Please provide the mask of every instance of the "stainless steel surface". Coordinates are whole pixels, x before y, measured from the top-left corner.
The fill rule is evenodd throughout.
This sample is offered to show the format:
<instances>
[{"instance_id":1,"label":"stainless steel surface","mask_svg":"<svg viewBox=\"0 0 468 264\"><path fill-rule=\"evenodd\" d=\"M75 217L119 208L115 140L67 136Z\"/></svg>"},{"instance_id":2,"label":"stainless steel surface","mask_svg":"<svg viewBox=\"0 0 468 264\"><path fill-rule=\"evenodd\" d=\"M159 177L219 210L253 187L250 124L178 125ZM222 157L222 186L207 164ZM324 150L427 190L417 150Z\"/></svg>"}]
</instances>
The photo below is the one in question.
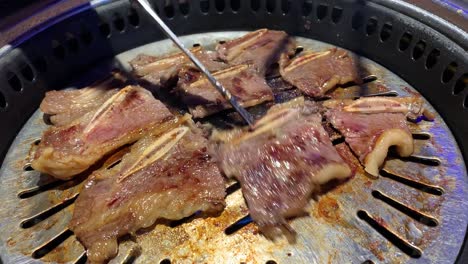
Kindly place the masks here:
<instances>
[{"instance_id":1,"label":"stainless steel surface","mask_svg":"<svg viewBox=\"0 0 468 264\"><path fill-rule=\"evenodd\" d=\"M164 33L167 37L171 39L176 45L194 64L206 77L209 81L218 91L232 106L240 115L248 125L252 127L254 120L250 113L243 108L237 101L236 98L231 95L230 91L225 88L194 55L186 48L179 39L172 31L156 13L152 8L149 3L145 0L136 0L150 15L156 22L159 27Z\"/></svg>"},{"instance_id":2,"label":"stainless steel surface","mask_svg":"<svg viewBox=\"0 0 468 264\"><path fill-rule=\"evenodd\" d=\"M384 168L387 173L377 179L368 178L360 170L354 178L311 201L307 210L309 216L294 219L290 223L298 233L296 244L290 244L284 239L269 241L260 234L254 224L250 223L229 235L224 232L231 225L248 214L241 191L235 188L226 198L227 207L218 217L194 218L171 227L169 223L161 223L136 235L120 244L119 255L111 263L123 263L133 255L137 256L134 263L158 263L164 259L170 259L174 263L263 263L273 259L277 263L359 263L370 260L376 263L453 263L463 242L468 221L468 179L465 165L459 150L449 130L440 116L436 115L435 122L424 122L410 127L421 138L415 140L416 152L413 160L388 159ZM36 172L24 170L30 145L38 139L45 128L41 114L38 110L26 124L13 143L0 171L0 198L3 203L0 212L0 255L5 263L74 262L83 256L83 248L74 236L66 231L73 208L72 200L79 192L82 184L78 181L70 181L54 184L54 179ZM352 98L359 93L375 93L382 90L383 85L403 96L416 93L408 84L381 66L365 58L359 58L366 71L376 76L377 80L367 83L362 91L355 87L340 89L336 93ZM403 252L357 215L360 210L364 211L360 216L370 215L385 228L422 253L421 258L413 258ZM216 32L180 37L181 41L186 47L196 43L212 47L219 41L240 36L246 32ZM175 47L168 39L137 48L119 55L116 60L128 67L127 61L138 53L157 54L174 51ZM51 242L60 241L60 234L68 238L40 259L32 259L33 254ZM331 46L314 40L298 38L298 43L306 48L321 50ZM38 222L31 221L48 212L54 213ZM64 203L69 205L61 210L53 210ZM419 212L420 221L414 219L414 212ZM413 211L405 211L405 206Z\"/></svg>"}]
</instances>

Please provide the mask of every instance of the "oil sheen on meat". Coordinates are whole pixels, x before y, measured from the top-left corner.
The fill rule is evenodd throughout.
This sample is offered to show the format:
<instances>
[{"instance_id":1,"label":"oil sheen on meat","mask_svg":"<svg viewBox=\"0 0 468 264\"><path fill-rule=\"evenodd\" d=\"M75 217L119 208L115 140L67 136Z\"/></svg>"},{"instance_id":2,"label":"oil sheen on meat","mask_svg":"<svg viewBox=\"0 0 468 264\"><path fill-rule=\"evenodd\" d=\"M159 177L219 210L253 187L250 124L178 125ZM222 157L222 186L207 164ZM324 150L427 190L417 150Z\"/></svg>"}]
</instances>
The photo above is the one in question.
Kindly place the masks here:
<instances>
[{"instance_id":1,"label":"oil sheen on meat","mask_svg":"<svg viewBox=\"0 0 468 264\"><path fill-rule=\"evenodd\" d=\"M236 130L228 132L215 132L212 137L221 143L215 153L221 169L227 176L234 177L239 180L252 218L267 236L273 236L284 230L291 230L285 218L302 215L312 193L318 190L319 186L333 179L343 179L351 176L351 170L335 149L321 124L321 116L314 111L314 107L304 102L303 98L298 98L291 102L275 106L263 118L256 122L254 131L244 131Z\"/></svg>"},{"instance_id":2,"label":"oil sheen on meat","mask_svg":"<svg viewBox=\"0 0 468 264\"><path fill-rule=\"evenodd\" d=\"M353 101L351 100L337 100L324 103L331 108L326 114L328 120L345 138L345 140L364 166L366 171L372 175L377 176L391 146L396 146L396 150L399 155L405 157L413 154L413 139L407 124L406 117L421 114L425 111L420 103L416 106L411 98L376 98L370 97ZM406 102L413 102L409 104Z\"/></svg>"},{"instance_id":3,"label":"oil sheen on meat","mask_svg":"<svg viewBox=\"0 0 468 264\"><path fill-rule=\"evenodd\" d=\"M194 117L199 118L204 117L209 115L231 107L231 106L223 97L201 73L195 70L187 68L181 71L179 75L178 91L184 103L188 106L191 113ZM266 82L263 76L261 76L253 69L247 65L238 65L214 73L213 75L238 101L244 107L250 107L264 102L273 100L273 92Z\"/></svg>"},{"instance_id":4,"label":"oil sheen on meat","mask_svg":"<svg viewBox=\"0 0 468 264\"><path fill-rule=\"evenodd\" d=\"M110 152L124 145L135 141L141 137L144 132L164 121L174 117L162 103L154 98L150 92L138 86L127 86L104 102L101 107L86 114L82 117L65 126L52 127L45 131L38 146L32 148L32 167L36 170L53 176L60 179L68 179L84 171Z\"/></svg>"},{"instance_id":5,"label":"oil sheen on meat","mask_svg":"<svg viewBox=\"0 0 468 264\"><path fill-rule=\"evenodd\" d=\"M77 200L73 217L70 224L71 229L87 249L88 259L94 263L99 263L115 256L118 250L118 238L126 234L132 234L141 228L150 227L160 218L172 220L177 220L191 215L198 211L215 212L223 209L224 205L225 189L224 179L215 163L211 159L207 152L207 140L201 136L197 129L188 125L180 125L180 120L167 123L146 135L131 147L130 152L123 156L121 162L109 169L105 167L93 173Z\"/></svg>"},{"instance_id":6,"label":"oil sheen on meat","mask_svg":"<svg viewBox=\"0 0 468 264\"><path fill-rule=\"evenodd\" d=\"M60 126L68 124L84 115L85 114L98 108L107 100L117 93L119 89L125 86L127 79L124 75L119 72L115 71L111 75L104 79L96 82L87 87L73 90L48 91L40 106L41 111L50 116L50 120L53 125Z\"/></svg>"}]
</instances>

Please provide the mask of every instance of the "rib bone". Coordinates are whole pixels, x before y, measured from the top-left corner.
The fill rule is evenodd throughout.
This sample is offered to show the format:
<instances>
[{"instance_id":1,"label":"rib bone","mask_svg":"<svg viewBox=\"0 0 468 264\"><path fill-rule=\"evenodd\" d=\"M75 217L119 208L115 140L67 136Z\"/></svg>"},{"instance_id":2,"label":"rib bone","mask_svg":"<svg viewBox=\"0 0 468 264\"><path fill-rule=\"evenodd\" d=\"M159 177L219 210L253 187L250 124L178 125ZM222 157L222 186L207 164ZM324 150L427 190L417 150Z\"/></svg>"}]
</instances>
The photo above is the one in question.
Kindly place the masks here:
<instances>
[{"instance_id":1,"label":"rib bone","mask_svg":"<svg viewBox=\"0 0 468 264\"><path fill-rule=\"evenodd\" d=\"M129 176L152 163L161 158L173 148L182 138L190 129L186 126L180 126L182 127L175 128L159 137L154 143L147 148L131 167L127 169L119 175L117 182L121 182L122 181Z\"/></svg>"}]
</instances>

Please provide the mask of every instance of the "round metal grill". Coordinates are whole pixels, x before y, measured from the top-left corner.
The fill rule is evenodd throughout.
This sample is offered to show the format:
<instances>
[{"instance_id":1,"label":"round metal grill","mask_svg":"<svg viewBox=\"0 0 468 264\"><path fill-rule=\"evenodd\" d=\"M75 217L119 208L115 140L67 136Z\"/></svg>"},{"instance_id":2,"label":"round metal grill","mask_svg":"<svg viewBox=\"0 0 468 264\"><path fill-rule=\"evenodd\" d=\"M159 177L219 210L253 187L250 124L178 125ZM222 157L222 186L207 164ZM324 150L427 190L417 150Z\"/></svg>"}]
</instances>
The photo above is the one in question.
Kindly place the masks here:
<instances>
[{"instance_id":1,"label":"round metal grill","mask_svg":"<svg viewBox=\"0 0 468 264\"><path fill-rule=\"evenodd\" d=\"M453 263L462 245L468 221L468 178L462 156L452 135L441 117L437 115L435 121L411 125L416 148L414 155L404 159L389 157L378 179L371 179L359 171L355 177L344 184L327 191L310 202L307 216L292 220L291 224L298 233L297 241L291 244L285 239L270 241L263 237L251 221L238 184L234 182L227 186L226 208L218 217L197 215L178 221L160 221L153 226L123 239L119 248L119 254L111 263L354 263L387 263ZM0 212L1 257L7 263L54 262L84 263L86 259L84 249L67 226L73 211L73 203L79 193L83 179L60 181L32 170L27 163L28 152L46 127L41 112L37 110L22 129L11 146L0 172L0 197L4 204ZM368 75L362 88L356 87L339 88L335 93L348 97L371 95L382 95L382 86L391 89L385 95L410 96L418 92L407 83L384 67L364 57L359 57L361 66ZM104 64L128 69L127 62L139 53L162 54L175 50L170 41L159 41L121 53L114 60ZM200 44L211 48L218 42L240 36L246 32L230 31L199 34L182 37L183 42L188 46ZM298 44L305 49L322 50L333 46L315 40L297 37ZM334 144L344 144L342 140L335 140ZM434 110L427 102L429 109Z\"/></svg>"}]
</instances>

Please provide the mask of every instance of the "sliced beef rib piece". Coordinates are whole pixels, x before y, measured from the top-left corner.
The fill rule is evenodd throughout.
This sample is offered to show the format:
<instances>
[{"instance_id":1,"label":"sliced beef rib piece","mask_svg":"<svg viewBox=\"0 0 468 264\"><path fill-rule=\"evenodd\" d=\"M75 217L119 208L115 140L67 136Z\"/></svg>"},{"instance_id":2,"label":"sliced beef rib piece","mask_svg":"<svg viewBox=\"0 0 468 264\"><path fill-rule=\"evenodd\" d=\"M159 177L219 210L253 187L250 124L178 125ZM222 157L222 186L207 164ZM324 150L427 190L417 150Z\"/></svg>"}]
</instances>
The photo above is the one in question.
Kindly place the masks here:
<instances>
[{"instance_id":1,"label":"sliced beef rib piece","mask_svg":"<svg viewBox=\"0 0 468 264\"><path fill-rule=\"evenodd\" d=\"M32 167L36 170L61 179L68 179L84 171L110 152L126 144L134 142L142 136L144 132L161 123L174 118L167 108L148 91L138 86L127 86L104 102L101 107L64 126L50 128L44 132L40 144L32 149Z\"/></svg>"},{"instance_id":2,"label":"sliced beef rib piece","mask_svg":"<svg viewBox=\"0 0 468 264\"><path fill-rule=\"evenodd\" d=\"M275 235L284 227L291 230L286 222L286 218L301 215L313 192L317 191L319 186L333 179L343 179L351 176L351 170L334 147L321 124L321 116L316 111L315 107L311 107L300 98L293 101L272 107L266 115L255 123L254 131L242 130L236 130L228 132L214 132L212 136L213 140L220 142L215 153L221 169L227 176L234 177L239 180L252 218L266 235Z\"/></svg>"}]
</instances>

